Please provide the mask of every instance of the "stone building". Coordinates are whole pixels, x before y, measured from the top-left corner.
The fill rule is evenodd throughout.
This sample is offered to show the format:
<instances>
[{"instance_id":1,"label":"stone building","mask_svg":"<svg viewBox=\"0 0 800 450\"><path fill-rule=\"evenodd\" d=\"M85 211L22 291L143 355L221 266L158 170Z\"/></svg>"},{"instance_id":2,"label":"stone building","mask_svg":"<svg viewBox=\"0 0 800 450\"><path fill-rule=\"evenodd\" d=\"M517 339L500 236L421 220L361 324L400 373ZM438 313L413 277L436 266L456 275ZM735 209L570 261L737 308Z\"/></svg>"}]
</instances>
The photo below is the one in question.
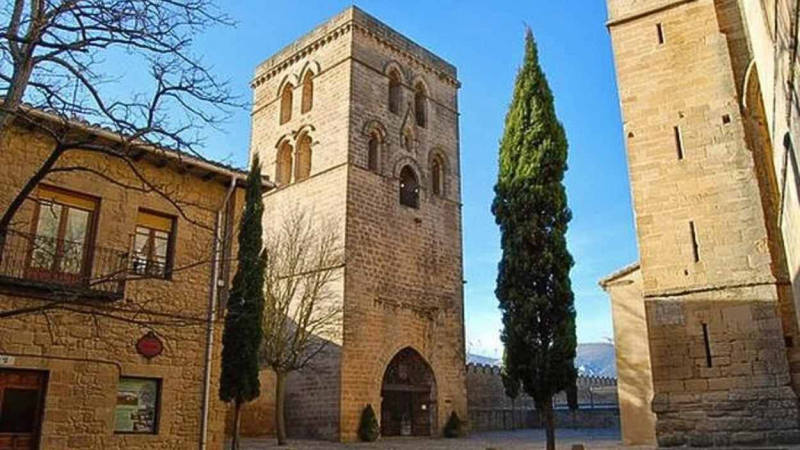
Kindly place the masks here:
<instances>
[{"instance_id":1,"label":"stone building","mask_svg":"<svg viewBox=\"0 0 800 450\"><path fill-rule=\"evenodd\" d=\"M91 151L69 149L25 201L9 229L0 234L0 314L42 306L46 309L0 319L0 449L180 449L195 448L222 449L225 406L217 399L222 328L212 320L227 290L234 221L243 204L246 173L183 153L135 145L125 159ZM0 146L0 205L5 209L53 148L49 136L26 123L13 126ZM66 122L42 112L29 112L49 129L64 127L92 144L105 143L106 150L123 144L117 135L79 122Z\"/></svg>"},{"instance_id":2,"label":"stone building","mask_svg":"<svg viewBox=\"0 0 800 450\"><path fill-rule=\"evenodd\" d=\"M627 442L652 441L653 436L661 446L707 446L792 444L800 443L800 416L797 397L800 381L797 304L800 299L798 171L794 146L798 134L796 85L798 12L795 0L608 0L609 25L615 56L640 256L640 262L600 282L612 296L623 430Z\"/></svg>"},{"instance_id":3,"label":"stone building","mask_svg":"<svg viewBox=\"0 0 800 450\"><path fill-rule=\"evenodd\" d=\"M265 234L275 232L296 210L313 218L314 225L337 229L344 247L345 263L339 268L334 294L343 312L338 332L319 337L331 341L326 355L316 360L314 369L293 374L287 384L287 424L290 438L302 436L343 441L355 440L362 409L371 403L380 417L383 435L440 435L451 411L466 417L465 354L463 318L459 139L456 68L357 8L350 7L258 65L252 82L253 96L251 155L258 153L278 187L266 196Z\"/></svg>"}]
</instances>

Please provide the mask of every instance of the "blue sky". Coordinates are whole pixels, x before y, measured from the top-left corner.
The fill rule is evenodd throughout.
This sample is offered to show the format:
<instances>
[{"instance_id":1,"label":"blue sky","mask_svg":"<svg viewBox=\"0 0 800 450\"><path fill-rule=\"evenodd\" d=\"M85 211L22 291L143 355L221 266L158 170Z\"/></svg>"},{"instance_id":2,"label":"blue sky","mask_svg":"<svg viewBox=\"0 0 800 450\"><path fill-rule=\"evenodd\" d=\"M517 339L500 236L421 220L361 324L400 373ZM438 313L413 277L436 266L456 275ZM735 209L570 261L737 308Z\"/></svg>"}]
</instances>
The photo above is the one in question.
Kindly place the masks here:
<instances>
[{"instance_id":1,"label":"blue sky","mask_svg":"<svg viewBox=\"0 0 800 450\"><path fill-rule=\"evenodd\" d=\"M613 336L608 296L596 285L599 278L637 259L615 76L609 37L604 25L606 18L605 1L519 1L407 0L403 2L362 0L355 4L458 67L462 87L460 93L464 239L465 297L468 342L471 351L490 356L500 355L499 331L501 323L494 292L496 265L500 254L498 233L490 208L496 174L497 149L518 66L522 60L524 24L531 26L539 45L540 58L554 92L558 114L569 136L570 152L566 186L574 217L567 240L576 262L572 276L578 314L579 342L597 342ZM246 99L251 98L248 83L257 64L352 2L324 0L286 2L247 0L227 1L219 3L239 23L235 29L212 30L197 41L197 48L220 76L232 80L233 88ZM225 127L225 133L211 134L206 154L241 165L246 160L250 131L249 114L245 111L237 113Z\"/></svg>"}]
</instances>

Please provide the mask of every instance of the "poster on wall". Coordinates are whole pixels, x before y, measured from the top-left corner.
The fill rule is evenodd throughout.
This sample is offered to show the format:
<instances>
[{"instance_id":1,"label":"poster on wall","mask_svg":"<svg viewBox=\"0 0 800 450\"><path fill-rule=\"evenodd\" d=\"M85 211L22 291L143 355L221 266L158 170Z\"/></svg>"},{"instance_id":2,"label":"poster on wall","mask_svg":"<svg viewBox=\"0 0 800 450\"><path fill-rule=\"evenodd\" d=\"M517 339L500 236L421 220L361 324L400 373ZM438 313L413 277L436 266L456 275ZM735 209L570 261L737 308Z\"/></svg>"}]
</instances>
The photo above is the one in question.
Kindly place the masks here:
<instances>
[{"instance_id":1,"label":"poster on wall","mask_svg":"<svg viewBox=\"0 0 800 450\"><path fill-rule=\"evenodd\" d=\"M151 379L121 378L119 382L115 415L115 431L121 433L156 433L156 420L158 401L159 380Z\"/></svg>"}]
</instances>

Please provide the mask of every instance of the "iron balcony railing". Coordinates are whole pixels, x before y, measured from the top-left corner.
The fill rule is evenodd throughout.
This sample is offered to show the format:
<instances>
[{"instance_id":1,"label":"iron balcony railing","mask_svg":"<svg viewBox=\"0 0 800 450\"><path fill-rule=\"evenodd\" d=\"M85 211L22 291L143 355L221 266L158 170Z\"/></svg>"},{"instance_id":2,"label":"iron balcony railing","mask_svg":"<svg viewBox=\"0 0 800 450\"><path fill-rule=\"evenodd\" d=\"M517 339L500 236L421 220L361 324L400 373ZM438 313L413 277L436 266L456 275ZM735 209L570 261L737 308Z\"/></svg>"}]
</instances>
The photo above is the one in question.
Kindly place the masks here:
<instances>
[{"instance_id":1,"label":"iron balcony railing","mask_svg":"<svg viewBox=\"0 0 800 450\"><path fill-rule=\"evenodd\" d=\"M67 290L80 294L105 296L114 298L123 296L128 268L128 252L106 248L90 244L59 239L11 230L0 231L0 282L34 288L50 290L56 292Z\"/></svg>"}]
</instances>

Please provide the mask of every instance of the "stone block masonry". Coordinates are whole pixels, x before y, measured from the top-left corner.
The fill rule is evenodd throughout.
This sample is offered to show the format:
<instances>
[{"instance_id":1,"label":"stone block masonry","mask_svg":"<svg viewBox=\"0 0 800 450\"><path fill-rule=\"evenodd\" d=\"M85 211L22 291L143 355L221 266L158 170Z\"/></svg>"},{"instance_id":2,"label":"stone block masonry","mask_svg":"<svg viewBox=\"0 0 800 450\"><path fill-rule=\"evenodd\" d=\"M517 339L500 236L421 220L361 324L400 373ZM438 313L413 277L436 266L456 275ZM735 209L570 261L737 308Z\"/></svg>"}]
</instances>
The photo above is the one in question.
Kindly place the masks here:
<instances>
[{"instance_id":1,"label":"stone block masonry","mask_svg":"<svg viewBox=\"0 0 800 450\"><path fill-rule=\"evenodd\" d=\"M49 174L26 201L12 222L14 232L37 233L44 213L56 215L72 208L91 212L92 220L71 222L73 235L84 233L83 259L72 258L77 274L49 266L36 273L29 260L14 256L15 241L6 240L0 250L0 304L3 312L52 304L44 299L76 298L66 308L7 317L0 321L0 354L14 357L0 366L0 397L6 398L3 415L14 400L7 393L38 395L38 414L30 414L20 421L19 410L4 417L4 425L29 427L12 436L0 435L0 447L16 448L140 450L200 448L208 331L204 320L208 311L216 215L226 199L232 177L241 182L247 175L189 157L160 150L144 154L133 162L135 173L125 160L98 153L73 150L63 156L56 167L79 167L104 175L100 177L80 170ZM42 162L50 155L51 139L24 126L13 126L0 147L0 205L7 205ZM145 213L171 223L167 259L175 270L168 276L129 274L134 255L133 238L148 223L141 220ZM225 405L218 400L221 343L221 326L213 329L206 443L209 450L223 449ZM112 252L124 282L117 298L83 297L86 285L101 286L104 252ZM160 355L148 358L137 351L137 340L154 329L164 345ZM232 230L245 196L242 189L236 189L227 210L226 229ZM109 138L104 130L78 123L68 125L97 143ZM169 199L142 187L139 175L172 195ZM132 391L129 382L146 379L157 391ZM77 279L93 274L79 290L72 290ZM68 261L69 253L56 251L50 254ZM39 385L30 383L19 389L20 380L40 380ZM48 242L51 236L39 233L36 242ZM227 271L223 269L222 286L228 286ZM135 429L131 424L134 412L139 417ZM26 239L23 251L34 251ZM184 205L183 217L174 204ZM143 392L156 395L145 400ZM125 395L135 395L133 404ZM81 217L79 212L68 218Z\"/></svg>"},{"instance_id":2,"label":"stone block masonry","mask_svg":"<svg viewBox=\"0 0 800 450\"><path fill-rule=\"evenodd\" d=\"M362 409L371 403L385 425L384 434L440 435L451 410L466 418L466 398L463 315L460 185L456 68L360 10L352 6L260 64L252 83L254 99L251 153L260 155L267 173L280 182L276 190L265 197L265 233L275 230L293 208L310 212L317 222L337 228L343 241L346 262L340 269L334 296L344 312L339 335L319 337L330 340L332 352L315 361L318 369L295 374L287 385L289 436L354 441Z\"/></svg>"},{"instance_id":3,"label":"stone block masonry","mask_svg":"<svg viewBox=\"0 0 800 450\"><path fill-rule=\"evenodd\" d=\"M784 248L777 227L779 215L772 195L771 160L753 100L744 105L749 63L753 58L738 0L609 0L609 28L614 48L640 254L641 287L649 346L656 437L660 446L732 446L800 443L800 414L797 397L797 358L797 319L791 295Z\"/></svg>"}]
</instances>

